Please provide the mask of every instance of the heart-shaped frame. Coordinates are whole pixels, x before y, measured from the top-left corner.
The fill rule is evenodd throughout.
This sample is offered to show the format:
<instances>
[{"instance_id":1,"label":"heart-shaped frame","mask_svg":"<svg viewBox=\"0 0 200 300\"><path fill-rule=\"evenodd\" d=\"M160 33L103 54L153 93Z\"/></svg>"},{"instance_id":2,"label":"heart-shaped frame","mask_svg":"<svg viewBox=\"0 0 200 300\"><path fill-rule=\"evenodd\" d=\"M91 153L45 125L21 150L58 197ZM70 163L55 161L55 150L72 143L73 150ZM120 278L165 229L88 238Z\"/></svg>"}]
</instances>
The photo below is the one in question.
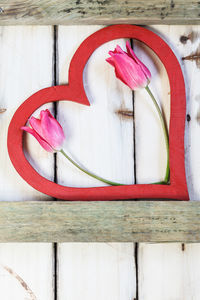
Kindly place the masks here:
<instances>
[{"instance_id":1,"label":"heart-shaped frame","mask_svg":"<svg viewBox=\"0 0 200 300\"><path fill-rule=\"evenodd\" d=\"M55 86L42 89L31 96L18 108L11 121L8 131L8 150L10 158L15 168L22 178L26 181L33 187L41 192L56 198L66 200L103 200L126 199L156 199L166 199L189 200L185 174L184 155L184 136L186 107L185 86L182 71L177 59L170 48L159 36L147 29L133 25L112 25L96 32L84 40L72 58L69 70L69 84L64 86ZM114 186L83 188L73 188L60 185L48 180L37 173L27 160L23 151L23 133L20 128L25 124L34 111L47 102L52 102L61 100L72 101L85 105L90 105L85 92L83 82L83 74L84 68L90 56L98 47L107 42L121 38L132 38L141 41L153 50L160 59L166 69L169 79L171 91L171 103L170 124L169 137L170 159L170 184L166 185L140 184L136 185Z\"/></svg>"}]
</instances>

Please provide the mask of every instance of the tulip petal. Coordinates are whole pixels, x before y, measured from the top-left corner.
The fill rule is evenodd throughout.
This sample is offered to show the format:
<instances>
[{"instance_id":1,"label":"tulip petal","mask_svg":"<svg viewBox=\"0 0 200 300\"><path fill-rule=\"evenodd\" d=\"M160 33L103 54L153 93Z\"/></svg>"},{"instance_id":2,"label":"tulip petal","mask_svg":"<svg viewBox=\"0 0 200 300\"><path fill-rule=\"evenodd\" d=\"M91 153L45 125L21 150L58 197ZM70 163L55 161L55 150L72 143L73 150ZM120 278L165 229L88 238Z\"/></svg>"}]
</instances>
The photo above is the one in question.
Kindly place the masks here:
<instances>
[{"instance_id":1,"label":"tulip petal","mask_svg":"<svg viewBox=\"0 0 200 300\"><path fill-rule=\"evenodd\" d=\"M132 48L131 47L130 42L128 41L126 41L126 47L128 56L133 59L138 63L140 63L141 62L135 54Z\"/></svg>"},{"instance_id":2,"label":"tulip petal","mask_svg":"<svg viewBox=\"0 0 200 300\"><path fill-rule=\"evenodd\" d=\"M115 64L115 70L116 76L133 90L134 90L141 87L145 87L147 84L147 79L145 75L139 65L131 58L128 55L116 54L112 56L114 60Z\"/></svg>"},{"instance_id":3,"label":"tulip petal","mask_svg":"<svg viewBox=\"0 0 200 300\"><path fill-rule=\"evenodd\" d=\"M115 55L115 53L119 53L124 54L124 52L120 46L118 44L113 52Z\"/></svg>"},{"instance_id":4,"label":"tulip petal","mask_svg":"<svg viewBox=\"0 0 200 300\"><path fill-rule=\"evenodd\" d=\"M109 54L112 55L112 56L106 59L107 62L114 67L115 67L115 71L116 77L122 81L123 83L127 85L127 83L122 79L124 78L120 76L120 72L116 71L116 66L114 56L115 58L115 56L114 52L110 51L109 50Z\"/></svg>"},{"instance_id":5,"label":"tulip petal","mask_svg":"<svg viewBox=\"0 0 200 300\"><path fill-rule=\"evenodd\" d=\"M115 67L114 61L112 57L110 57L106 59L107 62L114 67Z\"/></svg>"},{"instance_id":6,"label":"tulip petal","mask_svg":"<svg viewBox=\"0 0 200 300\"><path fill-rule=\"evenodd\" d=\"M35 130L29 127L25 126L23 127L21 127L21 129L29 133L35 137L40 144L46 151L50 152L54 152L54 149L35 131L33 131Z\"/></svg>"},{"instance_id":7,"label":"tulip petal","mask_svg":"<svg viewBox=\"0 0 200 300\"><path fill-rule=\"evenodd\" d=\"M41 124L41 120L36 118L32 116L29 120L29 122L31 126L34 130L36 132L42 137L42 131Z\"/></svg>"},{"instance_id":8,"label":"tulip petal","mask_svg":"<svg viewBox=\"0 0 200 300\"><path fill-rule=\"evenodd\" d=\"M51 145L53 149L60 150L61 147L64 141L65 137L63 130L61 126L58 122L51 114L49 111L50 110L42 110L40 114L41 119L42 137Z\"/></svg>"},{"instance_id":9,"label":"tulip petal","mask_svg":"<svg viewBox=\"0 0 200 300\"><path fill-rule=\"evenodd\" d=\"M146 78L150 80L151 78L151 74L149 70L139 59L135 54L129 42L128 40L126 43L127 52L130 58L131 56L140 66L146 77Z\"/></svg>"}]
</instances>

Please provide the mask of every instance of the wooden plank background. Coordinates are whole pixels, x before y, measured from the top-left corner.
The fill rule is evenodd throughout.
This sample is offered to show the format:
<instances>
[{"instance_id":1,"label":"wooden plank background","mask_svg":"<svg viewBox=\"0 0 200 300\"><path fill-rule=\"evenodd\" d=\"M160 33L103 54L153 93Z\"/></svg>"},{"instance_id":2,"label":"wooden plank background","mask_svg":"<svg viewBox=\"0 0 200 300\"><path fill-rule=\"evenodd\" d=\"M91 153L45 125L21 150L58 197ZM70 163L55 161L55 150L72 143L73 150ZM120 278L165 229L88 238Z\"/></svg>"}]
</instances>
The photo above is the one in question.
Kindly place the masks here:
<instances>
[{"instance_id":1,"label":"wooden plank background","mask_svg":"<svg viewBox=\"0 0 200 300\"><path fill-rule=\"evenodd\" d=\"M66 1L44 0L0 0L0 25L23 25L21 24L30 25L61 25L84 24L112 24L123 23L146 24L199 24L200 20L200 5L198 0L165 0L143 0L139 2L136 0L100 0L96 1L92 0L70 0Z\"/></svg>"},{"instance_id":2,"label":"wooden plank background","mask_svg":"<svg viewBox=\"0 0 200 300\"><path fill-rule=\"evenodd\" d=\"M99 243L61 243L57 244L45 243L16 244L2 243L0 247L0 277L1 295L5 300L22 299L53 300L57 299L84 300L102 299L109 300L173 300L199 300L199 275L200 253L199 244ZM156 113L143 92L135 93L134 97L126 87L114 78L113 71L104 61L109 48L115 48L113 42L98 49L88 63L85 72L84 78L86 90L92 104L91 108L85 108L71 103L61 102L57 105L48 106L62 123L67 137L66 148L80 161L98 173L126 182L147 182L151 179L162 179L165 163L165 151ZM22 101L36 90L53 84L67 82L67 70L71 56L79 44L86 36L101 27L86 26L54 27L17 26L19 27L1 27L0 60L0 107L8 110L0 116L1 128L0 132L1 142L0 153L1 163L0 182L1 200L46 201L48 207L53 199L35 191L22 181L11 165L6 151L6 133L11 116ZM198 137L200 133L199 120L199 58L200 26L154 26L150 28L166 40L175 52L181 64L187 84L186 162L188 186L191 200L200 200L200 143ZM100 184L80 174L59 157L55 158L41 149L31 137L27 137L25 147L28 158L37 170L46 177L71 186L86 186ZM169 116L169 92L166 75L159 61L137 43L133 42L135 50L150 68L153 75L151 86L167 116ZM187 216L190 226L185 229L188 235L195 236L190 230L199 224L197 211L196 219L191 219L187 209ZM1 218L1 224L8 222L15 214L7 210ZM43 202L27 203L23 205L31 211L32 207L38 207ZM200 203L182 203L183 207L188 204L189 209ZM174 218L169 224L185 215L176 216L174 211ZM171 207L177 203L168 202L162 204ZM51 229L46 225L45 232L50 235ZM20 234L21 228L16 228L16 236ZM127 111L133 114L128 116L123 113ZM34 209L30 219L34 220ZM120 39L119 44L124 45L124 41ZM135 206L146 203L136 202ZM28 231L29 238L34 237ZM99 240L102 233L98 232ZM87 132L84 137L82 131ZM94 126L94 131L89 127ZM98 139L94 133L98 133Z\"/></svg>"}]
</instances>

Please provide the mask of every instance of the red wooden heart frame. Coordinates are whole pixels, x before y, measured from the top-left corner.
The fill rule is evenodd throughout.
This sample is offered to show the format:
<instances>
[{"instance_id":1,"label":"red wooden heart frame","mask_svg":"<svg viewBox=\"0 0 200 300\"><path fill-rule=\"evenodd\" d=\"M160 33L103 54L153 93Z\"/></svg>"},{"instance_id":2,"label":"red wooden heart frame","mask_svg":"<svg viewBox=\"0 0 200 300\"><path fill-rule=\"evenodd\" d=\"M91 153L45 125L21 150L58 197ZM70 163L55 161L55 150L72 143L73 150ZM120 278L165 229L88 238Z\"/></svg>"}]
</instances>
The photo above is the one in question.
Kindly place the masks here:
<instances>
[{"instance_id":1,"label":"red wooden heart frame","mask_svg":"<svg viewBox=\"0 0 200 300\"><path fill-rule=\"evenodd\" d=\"M185 175L184 158L184 136L186 105L185 90L184 81L181 69L176 57L170 48L161 38L151 31L141 27L132 25L112 25L96 32L84 40L74 55L71 62L69 70L69 84L64 86L55 86L42 89L31 96L18 108L11 121L8 131L8 150L10 158L15 168L22 178L39 191L46 194L59 199L70 200L104 200L149 198L189 200ZM98 47L107 42L120 38L132 38L140 41L144 43L153 50L160 59L167 70L171 91L171 107L169 136L170 154L170 185L164 185L142 184L136 185L114 186L83 188L75 188L63 186L50 181L38 174L25 157L23 150L23 133L20 128L25 124L32 113L42 105L48 102L63 100L76 102L85 105L90 105L85 92L83 82L83 74L84 68L90 56Z\"/></svg>"}]
</instances>

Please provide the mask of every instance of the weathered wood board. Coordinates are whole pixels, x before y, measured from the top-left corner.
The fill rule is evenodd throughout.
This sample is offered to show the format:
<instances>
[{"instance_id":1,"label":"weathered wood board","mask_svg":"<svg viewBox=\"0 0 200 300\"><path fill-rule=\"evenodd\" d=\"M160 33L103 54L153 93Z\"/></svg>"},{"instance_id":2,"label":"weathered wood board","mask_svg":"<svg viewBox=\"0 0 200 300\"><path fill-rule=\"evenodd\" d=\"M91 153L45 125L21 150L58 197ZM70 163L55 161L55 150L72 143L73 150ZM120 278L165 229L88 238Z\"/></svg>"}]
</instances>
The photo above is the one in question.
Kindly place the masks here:
<instances>
[{"instance_id":1,"label":"weathered wood board","mask_svg":"<svg viewBox=\"0 0 200 300\"><path fill-rule=\"evenodd\" d=\"M191 242L196 242L200 241L200 220L199 216L200 202L186 202L166 201L162 202L136 201L89 202L90 210L87 202L54 202L50 201L44 202L40 201L38 202L20 202L0 203L0 241L21 241L68 242L90 242L94 241L103 242L134 242L174 242L178 241Z\"/></svg>"},{"instance_id":2,"label":"weathered wood board","mask_svg":"<svg viewBox=\"0 0 200 300\"><path fill-rule=\"evenodd\" d=\"M44 0L14 0L0 0L0 25L17 25L22 24L26 25L30 24L51 25L93 24L110 24L123 23L146 24L200 24L200 5L198 0L188 1L190 0L169 0L165 1L159 0L148 1L126 0L102 0L96 1L92 0L70 0L66 1Z\"/></svg>"},{"instance_id":3,"label":"weathered wood board","mask_svg":"<svg viewBox=\"0 0 200 300\"><path fill-rule=\"evenodd\" d=\"M36 191L25 183L18 175L12 166L7 153L7 128L13 114L22 101L37 89L52 84L52 74L53 36L51 27L36 27L13 26L0 28L0 107L8 109L0 115L0 159L1 163L0 180L0 201L9 201L13 198L16 201L46 200L46 196ZM54 300L54 287L53 283L54 269L54 258L53 247L51 243L0 244L0 277L1 299L10 300L14 299L17 300ZM47 153L42 152L40 147L32 139L27 138L25 146L26 152L32 164L48 178L53 179L54 174L53 161L53 157ZM51 108L53 106L48 104L45 107ZM4 230L6 229L6 223L3 224ZM7 225L10 226L9 221Z\"/></svg>"}]
</instances>

